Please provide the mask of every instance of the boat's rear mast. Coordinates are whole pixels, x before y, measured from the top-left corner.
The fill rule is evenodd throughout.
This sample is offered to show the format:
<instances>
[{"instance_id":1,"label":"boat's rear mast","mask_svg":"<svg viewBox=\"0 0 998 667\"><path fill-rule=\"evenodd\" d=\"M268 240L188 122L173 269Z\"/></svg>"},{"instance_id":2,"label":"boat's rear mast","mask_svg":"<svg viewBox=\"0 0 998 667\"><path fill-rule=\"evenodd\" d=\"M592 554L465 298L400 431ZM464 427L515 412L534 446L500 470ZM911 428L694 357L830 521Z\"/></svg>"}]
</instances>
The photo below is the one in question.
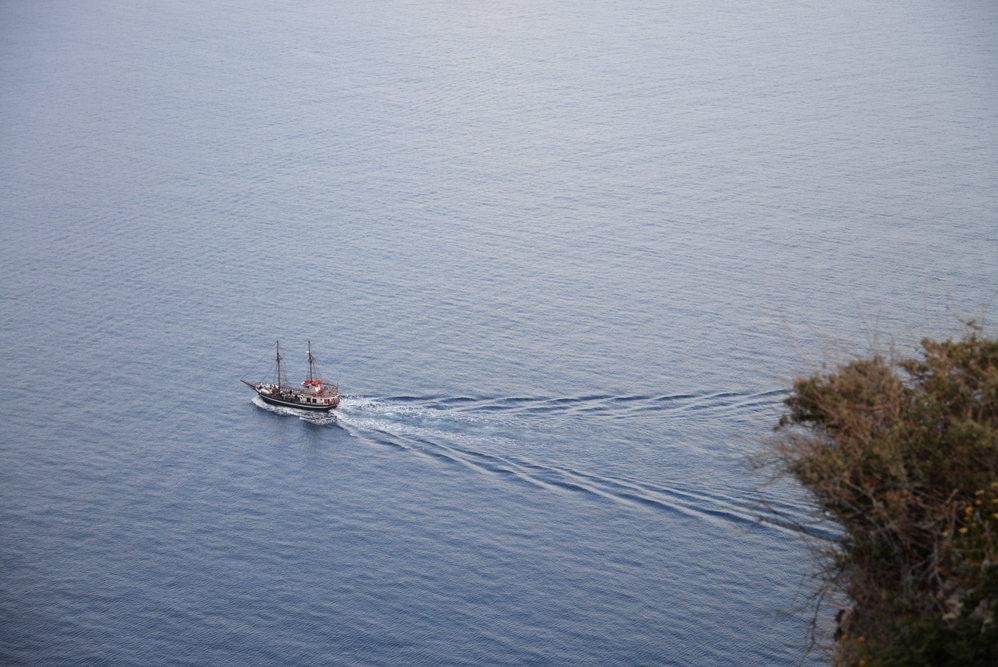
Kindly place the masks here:
<instances>
[{"instance_id":1,"label":"boat's rear mast","mask_svg":"<svg viewBox=\"0 0 998 667\"><path fill-rule=\"evenodd\" d=\"M314 358L311 353L310 346L310 339L308 342L308 352L309 374L309 386L312 386L313 376L313 368Z\"/></svg>"}]
</instances>

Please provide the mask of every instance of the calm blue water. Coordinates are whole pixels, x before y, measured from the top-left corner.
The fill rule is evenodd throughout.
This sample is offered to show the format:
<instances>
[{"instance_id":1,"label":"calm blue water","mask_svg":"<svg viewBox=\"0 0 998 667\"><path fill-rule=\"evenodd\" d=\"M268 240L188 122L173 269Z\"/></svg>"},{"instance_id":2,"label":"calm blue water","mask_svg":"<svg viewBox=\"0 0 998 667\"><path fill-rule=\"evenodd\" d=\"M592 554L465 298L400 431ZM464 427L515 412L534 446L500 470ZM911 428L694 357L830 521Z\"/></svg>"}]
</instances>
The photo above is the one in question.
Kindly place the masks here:
<instances>
[{"instance_id":1,"label":"calm blue water","mask_svg":"<svg viewBox=\"0 0 998 667\"><path fill-rule=\"evenodd\" d=\"M863 341L874 331L937 334L998 295L998 5L989 1L841 2L370 2L9 2L0 5L0 425L0 661L5 664L266 665L795 665L807 618L778 616L809 591L805 548L778 529L751 527L755 479L742 460L773 421L783 379L821 350L822 338ZM277 338L299 380L310 343L346 399L332 416L308 416L258 405L239 377L262 379ZM806 499L790 487L763 492L791 514L807 511Z\"/></svg>"}]
</instances>

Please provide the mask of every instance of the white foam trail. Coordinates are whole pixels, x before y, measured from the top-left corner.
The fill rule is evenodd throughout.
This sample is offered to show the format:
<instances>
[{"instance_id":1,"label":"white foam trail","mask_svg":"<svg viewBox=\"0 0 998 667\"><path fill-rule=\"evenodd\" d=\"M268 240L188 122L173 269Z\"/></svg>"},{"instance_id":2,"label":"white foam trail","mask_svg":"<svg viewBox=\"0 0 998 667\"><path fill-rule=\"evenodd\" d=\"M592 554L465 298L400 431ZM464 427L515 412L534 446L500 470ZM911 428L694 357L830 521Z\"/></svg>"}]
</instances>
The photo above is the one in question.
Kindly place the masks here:
<instances>
[{"instance_id":1,"label":"white foam trail","mask_svg":"<svg viewBox=\"0 0 998 667\"><path fill-rule=\"evenodd\" d=\"M642 509L674 511L716 525L754 525L756 518L745 502L728 494L711 492L701 488L674 488L574 470L570 466L536 462L509 455L509 451L522 450L516 433L535 431L530 414L521 414L519 405L511 405L509 412L476 412L473 405L462 403L455 407L362 396L343 396L337 409L326 414L271 405L254 396L253 403L274 413L294 416L317 425L338 425L354 436L374 446L392 446L423 455L451 461L483 474L510 475L523 482L554 492L583 492ZM696 397L694 403L708 410L747 410L760 398L756 395L741 397L728 395ZM581 403L607 403L603 397L589 401L580 398ZM381 441L366 434L378 433L391 437ZM760 524L783 532L790 530L774 524ZM564 405L555 407L555 412L566 413ZM631 412L633 403L620 408Z\"/></svg>"}]
</instances>

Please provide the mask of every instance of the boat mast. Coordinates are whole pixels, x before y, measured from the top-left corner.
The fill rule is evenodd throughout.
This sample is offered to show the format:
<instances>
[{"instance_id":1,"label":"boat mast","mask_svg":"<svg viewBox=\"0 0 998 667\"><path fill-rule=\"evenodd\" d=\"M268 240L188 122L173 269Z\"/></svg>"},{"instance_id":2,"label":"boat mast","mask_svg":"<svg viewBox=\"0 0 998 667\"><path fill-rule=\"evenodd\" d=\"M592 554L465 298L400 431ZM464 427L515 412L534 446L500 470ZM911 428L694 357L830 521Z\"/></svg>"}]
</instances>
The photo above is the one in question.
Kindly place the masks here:
<instances>
[{"instance_id":1,"label":"boat mast","mask_svg":"<svg viewBox=\"0 0 998 667\"><path fill-rule=\"evenodd\" d=\"M310 348L310 339L308 342L308 351L309 373L309 385L311 386L313 378L313 365L314 359L311 353Z\"/></svg>"},{"instance_id":2,"label":"boat mast","mask_svg":"<svg viewBox=\"0 0 998 667\"><path fill-rule=\"evenodd\" d=\"M280 388L282 385L281 362L282 358L279 351L279 341L278 339L277 344L276 360L277 366L277 384Z\"/></svg>"}]
</instances>

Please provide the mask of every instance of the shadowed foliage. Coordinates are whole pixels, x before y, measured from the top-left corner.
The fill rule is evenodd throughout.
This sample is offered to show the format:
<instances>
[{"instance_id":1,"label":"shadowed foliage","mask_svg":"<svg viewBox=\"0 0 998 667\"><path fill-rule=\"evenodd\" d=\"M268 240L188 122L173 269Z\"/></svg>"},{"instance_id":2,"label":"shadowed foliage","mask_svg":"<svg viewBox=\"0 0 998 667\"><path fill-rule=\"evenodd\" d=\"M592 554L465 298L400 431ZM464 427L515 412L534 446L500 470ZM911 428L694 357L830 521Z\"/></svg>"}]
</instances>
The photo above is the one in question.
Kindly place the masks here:
<instances>
[{"instance_id":1,"label":"shadowed foliage","mask_svg":"<svg viewBox=\"0 0 998 667\"><path fill-rule=\"evenodd\" d=\"M921 358L887 359L880 355L852 361L794 382L785 403L786 409L762 462L780 474L791 475L811 492L823 518L841 526L840 538L825 553L818 572L823 584L818 603L830 589L846 593L852 607L840 616L832 660L834 665L932 666L998 665L998 632L995 621L998 593L998 341L980 337L981 329L970 321L967 336L957 341L923 340Z\"/></svg>"}]
</instances>

